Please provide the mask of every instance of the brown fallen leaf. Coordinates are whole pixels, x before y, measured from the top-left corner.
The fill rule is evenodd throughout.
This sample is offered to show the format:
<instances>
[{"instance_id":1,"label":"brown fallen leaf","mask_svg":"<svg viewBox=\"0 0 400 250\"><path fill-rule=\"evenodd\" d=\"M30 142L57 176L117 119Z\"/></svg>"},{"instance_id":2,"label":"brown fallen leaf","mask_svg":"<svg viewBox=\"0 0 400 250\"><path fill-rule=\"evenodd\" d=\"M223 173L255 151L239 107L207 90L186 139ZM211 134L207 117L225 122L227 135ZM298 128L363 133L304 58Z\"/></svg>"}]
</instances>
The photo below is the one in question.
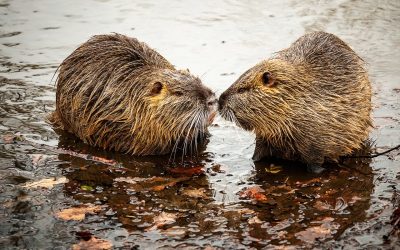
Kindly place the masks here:
<instances>
[{"instance_id":1,"label":"brown fallen leaf","mask_svg":"<svg viewBox=\"0 0 400 250\"><path fill-rule=\"evenodd\" d=\"M11 134L5 134L7 135L3 135L2 138L3 142L9 144L13 143L15 138L15 135Z\"/></svg>"},{"instance_id":2,"label":"brown fallen leaf","mask_svg":"<svg viewBox=\"0 0 400 250\"><path fill-rule=\"evenodd\" d=\"M166 187L175 185L177 183L175 182L171 182L173 183L169 183L169 185L162 185L154 186L150 188L152 191L161 191L165 189Z\"/></svg>"},{"instance_id":3,"label":"brown fallen leaf","mask_svg":"<svg viewBox=\"0 0 400 250\"><path fill-rule=\"evenodd\" d=\"M186 196L188 196L194 198L207 198L207 195L205 193L205 189L203 188L196 189L190 188L192 189L185 189L180 193Z\"/></svg>"},{"instance_id":4,"label":"brown fallen leaf","mask_svg":"<svg viewBox=\"0 0 400 250\"><path fill-rule=\"evenodd\" d=\"M175 226L172 227L161 231L162 234L172 237L182 237L186 235L187 234L187 230L183 227Z\"/></svg>"},{"instance_id":5,"label":"brown fallen leaf","mask_svg":"<svg viewBox=\"0 0 400 250\"><path fill-rule=\"evenodd\" d=\"M152 178L131 177L117 177L119 178L115 178L114 181L119 182L125 182L131 184L137 184L139 182L147 181Z\"/></svg>"},{"instance_id":6,"label":"brown fallen leaf","mask_svg":"<svg viewBox=\"0 0 400 250\"><path fill-rule=\"evenodd\" d=\"M253 186L255 187L249 187L245 188L238 193L240 198L243 199L250 199L263 202L263 201L267 201L267 198L265 194L262 194L266 191L265 190L258 186Z\"/></svg>"},{"instance_id":7,"label":"brown fallen leaf","mask_svg":"<svg viewBox=\"0 0 400 250\"><path fill-rule=\"evenodd\" d=\"M190 179L190 177L168 178L170 177L153 177L147 178L133 177L135 178L127 177L121 177L113 179L118 182L125 182L133 185L130 187L137 191L145 190L160 191L164 190L166 187L170 187L175 185L180 182L185 181Z\"/></svg>"},{"instance_id":8,"label":"brown fallen leaf","mask_svg":"<svg viewBox=\"0 0 400 250\"><path fill-rule=\"evenodd\" d=\"M320 211L323 211L332 209L332 206L328 203L320 201L316 201L316 202L313 207Z\"/></svg>"},{"instance_id":9,"label":"brown fallen leaf","mask_svg":"<svg viewBox=\"0 0 400 250\"><path fill-rule=\"evenodd\" d=\"M203 166L196 166L194 167L181 167L169 168L168 171L172 173L182 175L189 176L200 175L204 173L204 169Z\"/></svg>"},{"instance_id":10,"label":"brown fallen leaf","mask_svg":"<svg viewBox=\"0 0 400 250\"><path fill-rule=\"evenodd\" d=\"M283 167L282 169L282 166L278 166L271 164L270 166L265 168L265 172L267 173L276 174L282 171Z\"/></svg>"},{"instance_id":11,"label":"brown fallen leaf","mask_svg":"<svg viewBox=\"0 0 400 250\"><path fill-rule=\"evenodd\" d=\"M58 157L54 155L36 154L31 154L29 155L32 161L32 164L36 167L40 165L41 165L45 164L47 160L52 159L57 159Z\"/></svg>"},{"instance_id":12,"label":"brown fallen leaf","mask_svg":"<svg viewBox=\"0 0 400 250\"><path fill-rule=\"evenodd\" d=\"M104 239L100 239L93 237L92 236L89 240L85 241L86 240L81 240L79 243L75 244L72 246L72 250L105 250L112 249L113 246L110 241Z\"/></svg>"},{"instance_id":13,"label":"brown fallen leaf","mask_svg":"<svg viewBox=\"0 0 400 250\"><path fill-rule=\"evenodd\" d=\"M302 182L298 181L294 184L298 187L305 187L320 186L322 182L323 181L319 178L315 178L305 181Z\"/></svg>"},{"instance_id":14,"label":"brown fallen leaf","mask_svg":"<svg viewBox=\"0 0 400 250\"><path fill-rule=\"evenodd\" d=\"M255 213L255 211L247 208L241 208L243 209L239 209L236 211L243 215L250 215Z\"/></svg>"},{"instance_id":15,"label":"brown fallen leaf","mask_svg":"<svg viewBox=\"0 0 400 250\"><path fill-rule=\"evenodd\" d=\"M66 177L62 176L63 177L55 178L48 178L37 181L26 183L23 187L28 189L41 187L50 189L54 187L54 185L66 183L68 182L68 179Z\"/></svg>"},{"instance_id":16,"label":"brown fallen leaf","mask_svg":"<svg viewBox=\"0 0 400 250\"><path fill-rule=\"evenodd\" d=\"M177 218L177 214L171 213L163 212L158 215L159 216L154 217L153 221L154 225L153 226L146 229L146 231L150 231L155 230L165 225L174 224Z\"/></svg>"},{"instance_id":17,"label":"brown fallen leaf","mask_svg":"<svg viewBox=\"0 0 400 250\"><path fill-rule=\"evenodd\" d=\"M336 231L336 229L340 228L338 224L333 222L333 218L328 217L320 221L315 221L310 223L313 224L318 223L322 223L322 224L318 226L310 227L303 231L301 231L295 234L296 237L301 240L308 243L314 243L317 239L321 239L330 238Z\"/></svg>"},{"instance_id":18,"label":"brown fallen leaf","mask_svg":"<svg viewBox=\"0 0 400 250\"><path fill-rule=\"evenodd\" d=\"M248 218L248 223L251 224L260 224L264 222L262 221L256 216L255 216L253 217L249 219Z\"/></svg>"},{"instance_id":19,"label":"brown fallen leaf","mask_svg":"<svg viewBox=\"0 0 400 250\"><path fill-rule=\"evenodd\" d=\"M96 156L88 156L88 159L91 160L113 166L117 164L118 162L114 160Z\"/></svg>"},{"instance_id":20,"label":"brown fallen leaf","mask_svg":"<svg viewBox=\"0 0 400 250\"><path fill-rule=\"evenodd\" d=\"M2 139L4 143L9 144L15 143L19 141L23 141L25 140L24 136L20 135L22 134L17 133L15 134L7 134L2 136L1 139Z\"/></svg>"},{"instance_id":21,"label":"brown fallen leaf","mask_svg":"<svg viewBox=\"0 0 400 250\"><path fill-rule=\"evenodd\" d=\"M92 206L84 206L68 208L63 210L56 213L56 217L63 220L73 220L80 221L84 219L85 219L86 214L94 214L100 211L101 210L101 206L96 206L90 205Z\"/></svg>"},{"instance_id":22,"label":"brown fallen leaf","mask_svg":"<svg viewBox=\"0 0 400 250\"><path fill-rule=\"evenodd\" d=\"M171 187L175 185L180 182L188 180L188 178L187 177L184 177L180 178L166 178L161 181L157 181L162 183L159 185L154 186L150 187L150 190L155 191L161 191L165 189L167 187Z\"/></svg>"},{"instance_id":23,"label":"brown fallen leaf","mask_svg":"<svg viewBox=\"0 0 400 250\"><path fill-rule=\"evenodd\" d=\"M306 230L296 233L296 237L305 242L311 243L315 242L316 239L325 239L326 237L331 235L331 229L326 227L323 225L319 226L318 226L307 228Z\"/></svg>"}]
</instances>

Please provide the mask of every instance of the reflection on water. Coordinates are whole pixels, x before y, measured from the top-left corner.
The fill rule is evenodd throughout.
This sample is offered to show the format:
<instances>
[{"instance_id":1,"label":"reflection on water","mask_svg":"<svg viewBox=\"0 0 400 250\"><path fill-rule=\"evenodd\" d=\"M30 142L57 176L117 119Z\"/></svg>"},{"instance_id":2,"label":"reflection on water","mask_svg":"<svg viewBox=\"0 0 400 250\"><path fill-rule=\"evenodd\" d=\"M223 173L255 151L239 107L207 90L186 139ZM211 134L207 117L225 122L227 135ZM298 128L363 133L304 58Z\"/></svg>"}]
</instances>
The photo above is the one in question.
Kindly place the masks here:
<instances>
[{"instance_id":1,"label":"reflection on water","mask_svg":"<svg viewBox=\"0 0 400 250\"><path fill-rule=\"evenodd\" d=\"M131 1L77 1L59 2L47 0L21 1L5 1L0 3L0 132L1 137L0 150L0 246L11 248L69 248L89 235L110 241L115 247L174 247L203 248L207 246L226 248L240 248L291 245L326 248L347 245L360 248L376 247L383 243L382 236L391 229L387 222L393 209L391 202L393 191L399 189L399 151L371 160L349 158L339 165L329 167L321 175L309 174L301 164L276 160L253 163L250 158L254 148L254 136L218 118L210 128L212 136L205 150L192 158L176 158L173 163L169 156L157 157L134 157L89 147L70 135L58 135L44 121L45 115L54 110L55 96L52 78L57 65L81 43L92 35L114 31L137 37L156 49L179 68L188 68L219 94L251 65L285 47L305 32L322 29L336 34L351 45L368 63L374 88L374 123L376 128L371 136L379 152L400 142L400 111L399 84L400 4L395 1L282 1L278 2L258 1L250 3L239 1L178 1L135 3ZM67 221L57 218L56 214L66 208L82 206L86 204L100 205L100 210L81 221ZM27 183L51 177L65 176L70 182L49 188L25 188ZM40 147L18 141L10 143L5 135L18 133L28 140L49 145ZM92 156L88 159L63 153L54 147ZM116 164L103 164L112 159Z\"/></svg>"}]
</instances>

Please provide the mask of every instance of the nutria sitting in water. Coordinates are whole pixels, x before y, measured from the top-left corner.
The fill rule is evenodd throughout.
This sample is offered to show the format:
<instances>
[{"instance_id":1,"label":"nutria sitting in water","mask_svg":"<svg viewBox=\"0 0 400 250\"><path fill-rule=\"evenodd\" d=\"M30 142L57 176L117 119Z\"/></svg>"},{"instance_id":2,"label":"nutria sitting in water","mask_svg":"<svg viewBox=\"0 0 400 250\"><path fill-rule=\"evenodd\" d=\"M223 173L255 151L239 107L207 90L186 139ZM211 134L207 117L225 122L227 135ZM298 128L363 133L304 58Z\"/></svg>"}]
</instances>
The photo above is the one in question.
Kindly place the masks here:
<instances>
[{"instance_id":1,"label":"nutria sitting in water","mask_svg":"<svg viewBox=\"0 0 400 250\"><path fill-rule=\"evenodd\" d=\"M138 155L166 154L175 150L182 143L185 147L193 142L197 144L197 139L203 139L207 133L207 127L215 114L217 101L213 92L202 84L199 78L192 75L187 71L176 70L166 59L145 44L133 38L118 34L95 36L83 44L64 60L60 66L57 81L56 110L48 119L55 125L74 134L88 144L110 150L120 151Z\"/></svg>"},{"instance_id":2,"label":"nutria sitting in water","mask_svg":"<svg viewBox=\"0 0 400 250\"><path fill-rule=\"evenodd\" d=\"M219 100L220 112L224 118L233 121L246 130L254 131L256 135L256 146L253 159L258 160L264 157L275 157L290 160L299 160L306 163L310 166L320 166L325 160L336 161L342 156L348 155L360 148L367 138L371 125L371 85L362 59L344 42L334 35L323 32L314 32L303 36L296 41L288 48L279 52L273 57L258 64L241 75L238 80L223 93Z\"/></svg>"}]
</instances>

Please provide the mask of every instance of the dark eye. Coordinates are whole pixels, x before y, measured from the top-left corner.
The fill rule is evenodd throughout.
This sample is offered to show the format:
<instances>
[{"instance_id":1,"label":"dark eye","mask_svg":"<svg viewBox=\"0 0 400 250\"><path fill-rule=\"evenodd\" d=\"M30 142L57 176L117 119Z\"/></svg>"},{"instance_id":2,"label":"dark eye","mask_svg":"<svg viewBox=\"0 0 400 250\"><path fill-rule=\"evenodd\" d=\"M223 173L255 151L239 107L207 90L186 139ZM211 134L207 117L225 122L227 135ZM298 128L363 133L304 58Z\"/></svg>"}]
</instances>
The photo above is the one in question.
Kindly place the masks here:
<instances>
[{"instance_id":1,"label":"dark eye","mask_svg":"<svg viewBox=\"0 0 400 250\"><path fill-rule=\"evenodd\" d=\"M174 94L174 95L179 97L180 96L184 95L182 94L184 93L180 91L176 91L172 93Z\"/></svg>"},{"instance_id":2,"label":"dark eye","mask_svg":"<svg viewBox=\"0 0 400 250\"><path fill-rule=\"evenodd\" d=\"M238 89L238 93L240 94L244 93L247 89L248 88L242 87Z\"/></svg>"},{"instance_id":3,"label":"dark eye","mask_svg":"<svg viewBox=\"0 0 400 250\"><path fill-rule=\"evenodd\" d=\"M263 83L265 84L269 84L270 80L270 73L269 72L265 72L262 76Z\"/></svg>"},{"instance_id":4,"label":"dark eye","mask_svg":"<svg viewBox=\"0 0 400 250\"><path fill-rule=\"evenodd\" d=\"M152 87L151 92L152 95L156 95L160 93L163 87L162 83L158 82L155 82Z\"/></svg>"}]
</instances>

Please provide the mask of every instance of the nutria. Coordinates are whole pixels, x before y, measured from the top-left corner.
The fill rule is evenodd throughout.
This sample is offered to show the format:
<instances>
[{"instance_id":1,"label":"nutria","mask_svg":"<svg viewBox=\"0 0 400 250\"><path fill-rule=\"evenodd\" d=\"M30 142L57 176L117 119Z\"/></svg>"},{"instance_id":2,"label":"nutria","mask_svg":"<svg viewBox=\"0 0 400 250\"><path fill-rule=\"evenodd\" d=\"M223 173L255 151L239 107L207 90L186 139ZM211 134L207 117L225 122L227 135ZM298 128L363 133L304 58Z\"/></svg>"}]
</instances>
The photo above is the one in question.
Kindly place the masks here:
<instances>
[{"instance_id":1,"label":"nutria","mask_svg":"<svg viewBox=\"0 0 400 250\"><path fill-rule=\"evenodd\" d=\"M208 135L207 128L216 111L217 100L212 91L201 83L200 79L192 75L186 70L176 70L164 57L137 39L118 34L111 35L98 35L93 37L79 47L61 63L56 83L57 87L56 98L56 109L48 119L58 127L74 134L89 145L100 147L109 150L119 151L137 155L167 154L175 150L180 144L186 146Z\"/></svg>"},{"instance_id":2,"label":"nutria","mask_svg":"<svg viewBox=\"0 0 400 250\"><path fill-rule=\"evenodd\" d=\"M275 157L290 160L299 160L311 166L319 166L326 161L336 161L342 156L351 154L362 146L363 142L367 139L371 125L371 85L362 59L344 42L335 35L322 32L314 32L302 36L288 48L276 53L272 58L263 61L247 71L219 97L219 110L223 117L233 121L246 130L254 131L256 135L256 146L253 159L257 161L264 157Z\"/></svg>"}]
</instances>

